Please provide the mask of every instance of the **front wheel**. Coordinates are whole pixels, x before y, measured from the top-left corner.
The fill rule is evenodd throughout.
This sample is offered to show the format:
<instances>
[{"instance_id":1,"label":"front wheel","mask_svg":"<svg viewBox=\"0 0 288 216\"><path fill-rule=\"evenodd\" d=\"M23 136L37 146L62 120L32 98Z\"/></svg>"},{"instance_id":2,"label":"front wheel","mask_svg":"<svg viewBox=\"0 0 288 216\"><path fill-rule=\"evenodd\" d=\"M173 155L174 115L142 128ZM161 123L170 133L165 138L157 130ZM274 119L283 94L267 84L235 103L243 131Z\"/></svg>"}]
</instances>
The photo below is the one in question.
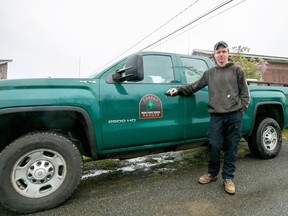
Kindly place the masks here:
<instances>
[{"instance_id":1,"label":"front wheel","mask_svg":"<svg viewBox=\"0 0 288 216\"><path fill-rule=\"evenodd\" d=\"M63 202L73 193L80 181L82 173L82 157L76 146L69 140L61 135L54 133L32 133L24 136L14 141L1 152L0 157L0 177L1 181L0 188L0 201L3 206L13 211L23 213L31 213L55 207Z\"/></svg>"},{"instance_id":2,"label":"front wheel","mask_svg":"<svg viewBox=\"0 0 288 216\"><path fill-rule=\"evenodd\" d=\"M257 157L265 159L275 158L273 157L277 156L281 149L282 145L282 135L281 130L279 125L274 119L270 118L262 118L257 120L254 128L252 133L246 140L248 143L249 148L252 154L253 154Z\"/></svg>"}]
</instances>

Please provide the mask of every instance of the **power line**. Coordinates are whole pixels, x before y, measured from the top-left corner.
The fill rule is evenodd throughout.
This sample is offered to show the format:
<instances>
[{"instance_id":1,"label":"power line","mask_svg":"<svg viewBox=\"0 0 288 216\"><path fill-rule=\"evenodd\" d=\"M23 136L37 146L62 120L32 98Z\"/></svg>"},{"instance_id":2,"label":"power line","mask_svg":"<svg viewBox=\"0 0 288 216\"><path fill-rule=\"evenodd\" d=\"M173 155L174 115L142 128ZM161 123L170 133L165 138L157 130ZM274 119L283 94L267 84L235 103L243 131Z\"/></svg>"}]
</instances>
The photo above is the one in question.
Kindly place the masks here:
<instances>
[{"instance_id":1,"label":"power line","mask_svg":"<svg viewBox=\"0 0 288 216\"><path fill-rule=\"evenodd\" d=\"M149 45L140 50L139 51L139 52L149 48L155 45L169 37L178 32L184 29L190 25L198 21L212 13L218 10L226 5L230 3L235 0L228 0L224 2L195 19L189 22L181 27L177 29L165 36L161 38ZM120 54L104 65L96 70L97 71L105 66L109 64L139 44L149 37L157 31L162 28L166 25L185 11L199 1L200 0L197 0L194 2L179 13L164 24L151 33L135 44ZM237 5L247 0L242 0L241 2L225 10L198 24L179 34L174 37L172 38L174 38L195 27L211 19L228 10L229 10ZM164 43L168 41L170 40L168 40L164 42L162 43Z\"/></svg>"},{"instance_id":2,"label":"power line","mask_svg":"<svg viewBox=\"0 0 288 216\"><path fill-rule=\"evenodd\" d=\"M160 44L158 44L161 45L173 39L186 32L206 22L219 15L220 15L225 12L246 1L247 0L242 0L242 1L224 10L205 20L199 23L184 31L178 34L173 37L166 40ZM159 46L157 45L153 46L155 47L152 47L152 49L156 47L157 46Z\"/></svg>"},{"instance_id":3,"label":"power line","mask_svg":"<svg viewBox=\"0 0 288 216\"><path fill-rule=\"evenodd\" d=\"M165 26L169 23L175 19L191 7L199 1L200 0L197 0L191 4L187 7L172 18L162 25L155 30L151 33L145 37L141 40L131 47L126 51L124 53L135 47L135 46L139 44L155 33Z\"/></svg>"},{"instance_id":4,"label":"power line","mask_svg":"<svg viewBox=\"0 0 288 216\"><path fill-rule=\"evenodd\" d=\"M187 7L181 11L169 20L159 27L152 32L136 43L129 48L122 52L110 61L98 69L96 70L98 70L109 64L113 61L121 56L125 53L132 49L133 48L141 43L155 33L161 29L169 23L175 19L190 8L198 2L200 0L197 0L195 1Z\"/></svg>"},{"instance_id":5,"label":"power line","mask_svg":"<svg viewBox=\"0 0 288 216\"><path fill-rule=\"evenodd\" d=\"M227 1L222 3L214 8L210 10L204 14L193 20L189 22L183 26L177 29L165 36L161 38L149 45L140 50L139 51L139 52L145 50L158 43L174 34L190 25L203 18L216 11L217 10L218 10L224 6L230 3L235 0L229 0Z\"/></svg>"}]
</instances>

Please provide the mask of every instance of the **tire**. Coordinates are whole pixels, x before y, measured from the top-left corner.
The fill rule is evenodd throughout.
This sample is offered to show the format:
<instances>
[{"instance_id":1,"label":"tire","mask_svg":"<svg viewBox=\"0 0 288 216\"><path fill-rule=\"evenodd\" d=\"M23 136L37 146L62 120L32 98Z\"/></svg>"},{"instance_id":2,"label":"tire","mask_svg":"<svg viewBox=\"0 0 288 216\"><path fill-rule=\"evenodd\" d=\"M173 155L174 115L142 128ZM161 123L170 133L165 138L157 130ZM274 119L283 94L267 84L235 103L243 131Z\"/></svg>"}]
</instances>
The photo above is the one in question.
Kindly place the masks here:
<instances>
[{"instance_id":1,"label":"tire","mask_svg":"<svg viewBox=\"0 0 288 216\"><path fill-rule=\"evenodd\" d=\"M281 130L279 125L274 119L270 118L262 118L258 120L257 120L254 128L252 133L249 137L245 138L248 143L249 148L252 154L259 158L266 159L270 159L276 157L280 151L282 146L282 135Z\"/></svg>"},{"instance_id":2,"label":"tire","mask_svg":"<svg viewBox=\"0 0 288 216\"><path fill-rule=\"evenodd\" d=\"M82 174L83 164L82 157L76 146L69 140L61 135L54 133L41 132L26 135L14 141L1 152L0 157L0 177L1 181L0 188L0 201L3 206L12 211L22 213L32 213L52 208L57 206L65 201L76 189L80 181Z\"/></svg>"}]
</instances>

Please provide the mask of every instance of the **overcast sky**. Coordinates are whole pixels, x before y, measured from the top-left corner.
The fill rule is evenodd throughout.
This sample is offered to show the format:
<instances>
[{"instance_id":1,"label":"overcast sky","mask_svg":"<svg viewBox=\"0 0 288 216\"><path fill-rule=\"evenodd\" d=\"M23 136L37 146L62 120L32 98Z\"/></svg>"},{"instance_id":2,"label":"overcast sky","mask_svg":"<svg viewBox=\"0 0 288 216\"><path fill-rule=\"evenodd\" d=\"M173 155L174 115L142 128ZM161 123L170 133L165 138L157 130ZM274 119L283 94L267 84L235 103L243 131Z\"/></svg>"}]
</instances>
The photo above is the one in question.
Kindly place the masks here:
<instances>
[{"instance_id":1,"label":"overcast sky","mask_svg":"<svg viewBox=\"0 0 288 216\"><path fill-rule=\"evenodd\" d=\"M230 47L241 45L250 48L250 53L264 55L288 57L288 31L287 27L288 15L288 0L235 0L230 2L225 0L181 0L177 1L159 0L107 0L103 1L93 0L0 0L0 59L9 59L14 60L8 66L8 79L23 78L64 77L79 77L87 76L102 69L118 59L144 48L205 14L223 3L227 3L225 6L206 17L190 25L159 44L148 48L147 50L182 53L186 54L190 53L195 49L211 50L216 42L224 39Z\"/></svg>"}]
</instances>

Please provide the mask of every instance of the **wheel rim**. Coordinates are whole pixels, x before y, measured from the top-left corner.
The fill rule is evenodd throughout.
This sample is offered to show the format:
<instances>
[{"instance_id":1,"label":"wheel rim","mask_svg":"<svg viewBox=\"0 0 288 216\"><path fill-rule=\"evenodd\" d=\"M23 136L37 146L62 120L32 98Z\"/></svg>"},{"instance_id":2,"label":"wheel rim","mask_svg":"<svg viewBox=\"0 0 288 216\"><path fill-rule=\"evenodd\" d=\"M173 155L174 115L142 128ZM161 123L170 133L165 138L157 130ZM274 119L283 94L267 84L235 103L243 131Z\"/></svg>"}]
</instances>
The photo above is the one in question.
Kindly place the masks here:
<instances>
[{"instance_id":1,"label":"wheel rim","mask_svg":"<svg viewBox=\"0 0 288 216\"><path fill-rule=\"evenodd\" d=\"M66 163L63 157L57 152L53 151L49 149L36 149L38 150L31 151L22 156L15 164L12 171L11 176L11 181L14 188L17 192L23 196L31 198L38 198L46 196L52 193L58 189L63 183L65 179L66 175Z\"/></svg>"},{"instance_id":2,"label":"wheel rim","mask_svg":"<svg viewBox=\"0 0 288 216\"><path fill-rule=\"evenodd\" d=\"M278 136L277 132L274 127L270 126L269 126L267 127L266 127L263 133L263 143L265 148L270 151L274 150L277 145L278 141Z\"/></svg>"}]
</instances>

